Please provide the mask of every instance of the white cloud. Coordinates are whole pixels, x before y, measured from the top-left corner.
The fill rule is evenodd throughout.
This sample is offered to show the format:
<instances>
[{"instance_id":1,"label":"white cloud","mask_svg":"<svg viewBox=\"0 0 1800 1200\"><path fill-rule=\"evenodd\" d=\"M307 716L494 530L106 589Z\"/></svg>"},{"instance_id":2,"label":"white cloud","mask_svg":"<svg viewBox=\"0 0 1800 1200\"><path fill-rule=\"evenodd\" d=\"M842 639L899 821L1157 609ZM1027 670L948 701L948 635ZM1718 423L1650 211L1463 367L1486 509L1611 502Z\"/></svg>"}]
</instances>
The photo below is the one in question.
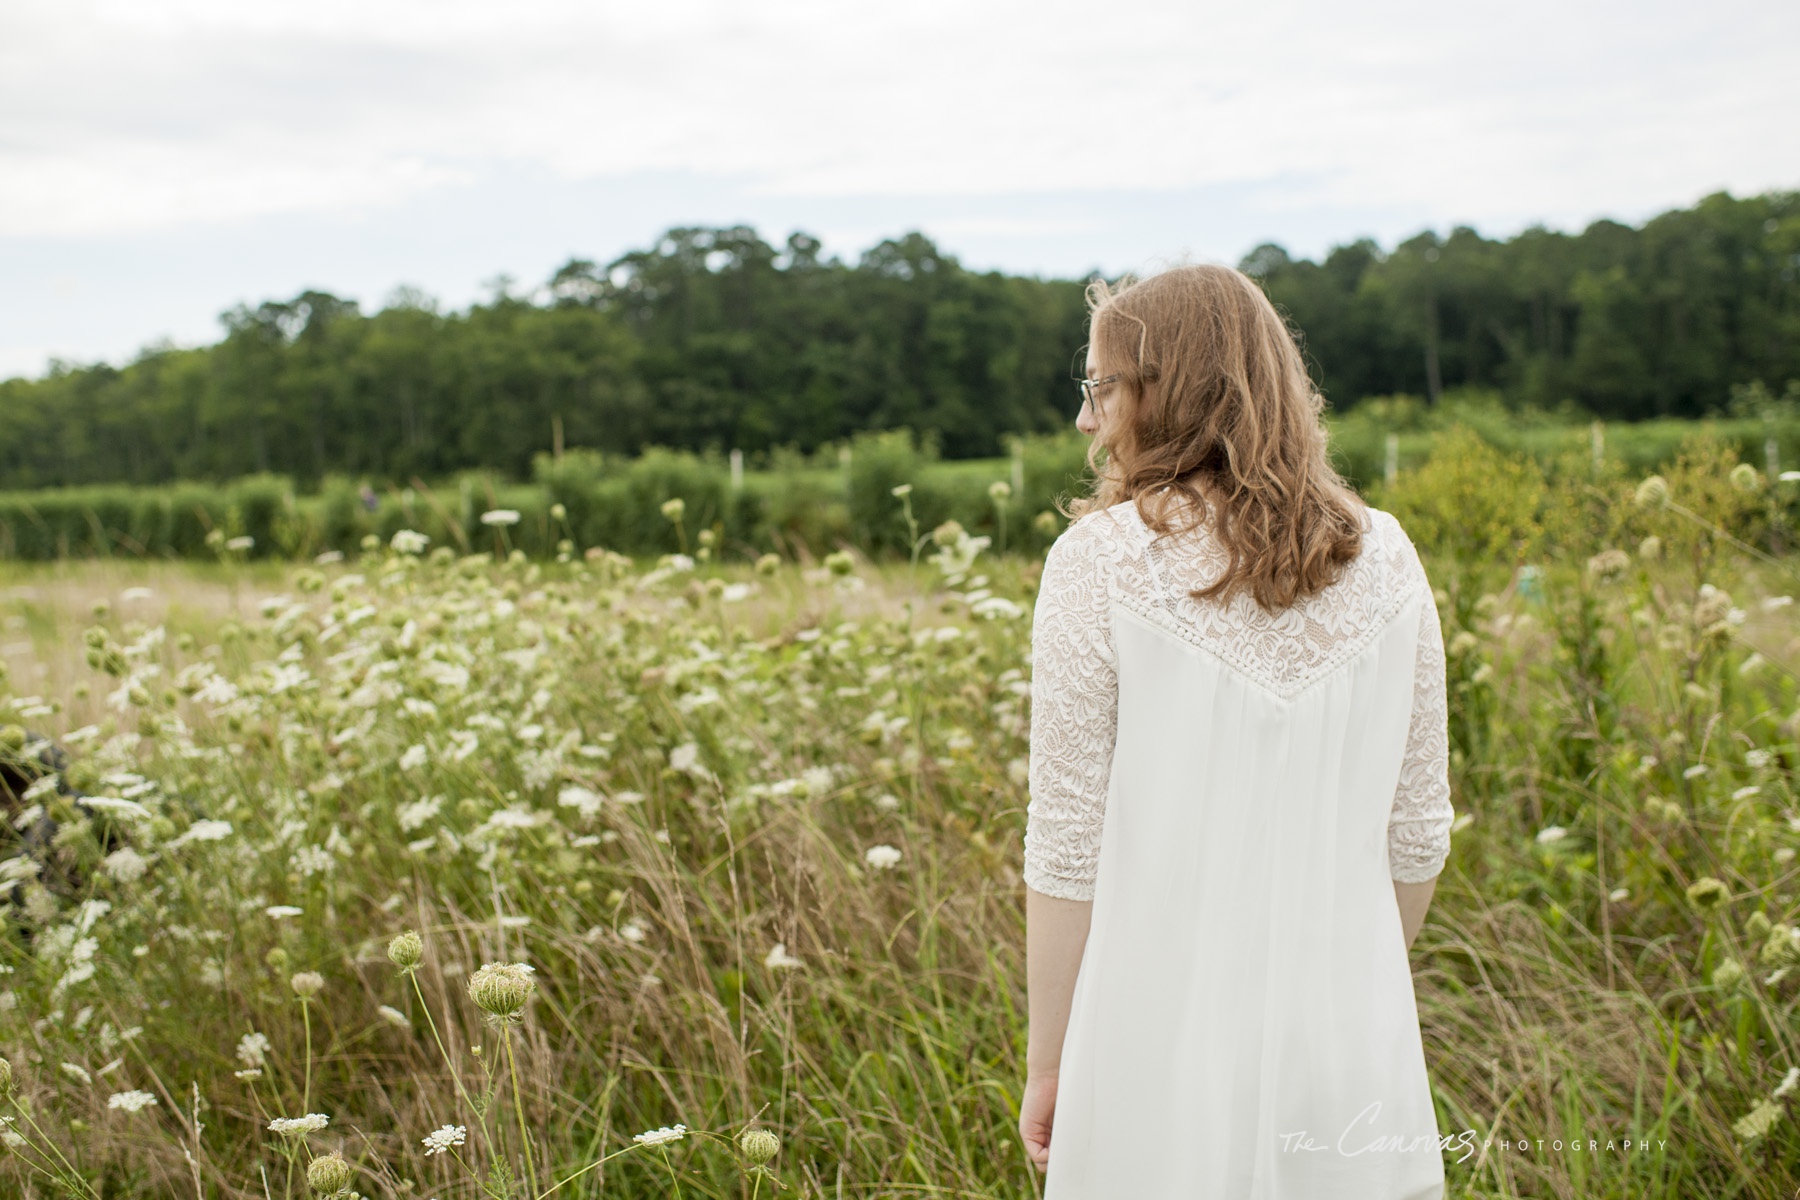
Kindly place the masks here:
<instances>
[{"instance_id":1,"label":"white cloud","mask_svg":"<svg viewBox=\"0 0 1800 1200\"><path fill-rule=\"evenodd\" d=\"M1682 203L1718 186L1750 191L1793 183L1788 126L1800 88L1787 60L1800 32L1800 6L1773 2L1572 4L1525 0L1512 5L1123 3L1096 6L1061 0L929 0L884 7L813 2L602 4L543 1L351 0L13 0L0 15L0 110L10 114L0 148L0 235L101 235L267 216L401 206L431 190L501 176L523 164L568 180L676 170L733 177L758 196L961 196L1264 184L1271 208L1421 203L1448 220L1523 220Z\"/></svg>"}]
</instances>

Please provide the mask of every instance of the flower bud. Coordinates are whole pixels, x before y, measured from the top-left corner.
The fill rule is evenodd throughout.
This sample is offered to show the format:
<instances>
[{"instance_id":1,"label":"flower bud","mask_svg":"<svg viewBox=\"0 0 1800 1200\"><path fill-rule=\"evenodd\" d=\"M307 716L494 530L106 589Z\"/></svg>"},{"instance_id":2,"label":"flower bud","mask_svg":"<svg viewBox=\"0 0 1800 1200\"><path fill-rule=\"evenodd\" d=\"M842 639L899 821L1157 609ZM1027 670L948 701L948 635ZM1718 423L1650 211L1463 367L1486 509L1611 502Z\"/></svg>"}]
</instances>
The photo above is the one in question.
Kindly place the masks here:
<instances>
[{"instance_id":1,"label":"flower bud","mask_svg":"<svg viewBox=\"0 0 1800 1200\"><path fill-rule=\"evenodd\" d=\"M410 972L416 969L422 961L423 947L422 937L417 933L409 930L396 935L390 943L387 951L389 959L403 972Z\"/></svg>"},{"instance_id":2,"label":"flower bud","mask_svg":"<svg viewBox=\"0 0 1800 1200\"><path fill-rule=\"evenodd\" d=\"M1641 482L1636 490L1635 499L1638 506L1648 508L1660 508L1666 506L1670 497L1667 481L1659 475L1651 475Z\"/></svg>"},{"instance_id":3,"label":"flower bud","mask_svg":"<svg viewBox=\"0 0 1800 1200\"><path fill-rule=\"evenodd\" d=\"M295 974L291 977L290 984L295 994L302 999L308 999L319 993L325 985L325 981L322 975L316 972L301 972Z\"/></svg>"},{"instance_id":4,"label":"flower bud","mask_svg":"<svg viewBox=\"0 0 1800 1200\"><path fill-rule=\"evenodd\" d=\"M477 970L468 982L468 992L477 1007L497 1022L505 1023L516 1021L535 987L530 968L516 963L489 963Z\"/></svg>"},{"instance_id":5,"label":"flower bud","mask_svg":"<svg viewBox=\"0 0 1800 1200\"><path fill-rule=\"evenodd\" d=\"M10 1097L13 1093L15 1088L15 1081L13 1068L9 1060L0 1056L0 1098Z\"/></svg>"},{"instance_id":6,"label":"flower bud","mask_svg":"<svg viewBox=\"0 0 1800 1200\"><path fill-rule=\"evenodd\" d=\"M738 1146L751 1163L759 1165L768 1162L780 1149L780 1140L776 1134L766 1129L757 1128L744 1131L737 1140Z\"/></svg>"},{"instance_id":7,"label":"flower bud","mask_svg":"<svg viewBox=\"0 0 1800 1200\"><path fill-rule=\"evenodd\" d=\"M307 1184L316 1192L328 1195L334 1195L348 1191L353 1178L352 1166L339 1154L334 1152L313 1159L307 1169Z\"/></svg>"},{"instance_id":8,"label":"flower bud","mask_svg":"<svg viewBox=\"0 0 1800 1200\"><path fill-rule=\"evenodd\" d=\"M661 504L661 514L671 522L678 522L682 519L686 505L681 497L675 497Z\"/></svg>"},{"instance_id":9,"label":"flower bud","mask_svg":"<svg viewBox=\"0 0 1800 1200\"><path fill-rule=\"evenodd\" d=\"M1714 877L1706 876L1697 880L1686 889L1687 897L1692 904L1703 911L1710 911L1718 907L1726 901L1729 894L1727 886L1720 880Z\"/></svg>"}]
</instances>

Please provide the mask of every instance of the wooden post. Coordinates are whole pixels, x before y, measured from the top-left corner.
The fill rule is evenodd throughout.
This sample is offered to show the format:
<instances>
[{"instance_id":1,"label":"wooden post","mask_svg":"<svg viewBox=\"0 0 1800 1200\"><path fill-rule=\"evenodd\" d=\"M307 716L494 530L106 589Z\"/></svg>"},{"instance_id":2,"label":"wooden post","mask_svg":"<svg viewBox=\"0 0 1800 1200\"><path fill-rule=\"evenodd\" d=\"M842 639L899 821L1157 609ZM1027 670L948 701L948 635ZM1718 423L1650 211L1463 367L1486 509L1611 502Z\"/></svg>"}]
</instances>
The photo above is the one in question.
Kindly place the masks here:
<instances>
[{"instance_id":1,"label":"wooden post","mask_svg":"<svg viewBox=\"0 0 1800 1200\"><path fill-rule=\"evenodd\" d=\"M733 491L741 490L743 486L743 454L741 449L733 448L730 452L730 469L731 487Z\"/></svg>"},{"instance_id":2,"label":"wooden post","mask_svg":"<svg viewBox=\"0 0 1800 1200\"><path fill-rule=\"evenodd\" d=\"M1603 423L1597 419L1591 422L1590 432L1592 473L1596 478L1601 474L1604 458L1604 434Z\"/></svg>"},{"instance_id":3,"label":"wooden post","mask_svg":"<svg viewBox=\"0 0 1800 1200\"><path fill-rule=\"evenodd\" d=\"M1387 484L1391 484L1395 481L1398 471L1398 434L1389 432L1386 436L1385 447L1384 480Z\"/></svg>"},{"instance_id":4,"label":"wooden post","mask_svg":"<svg viewBox=\"0 0 1800 1200\"><path fill-rule=\"evenodd\" d=\"M1014 495L1022 498L1024 487L1024 468L1023 445L1022 439L1014 438L1012 444L1012 487Z\"/></svg>"}]
</instances>

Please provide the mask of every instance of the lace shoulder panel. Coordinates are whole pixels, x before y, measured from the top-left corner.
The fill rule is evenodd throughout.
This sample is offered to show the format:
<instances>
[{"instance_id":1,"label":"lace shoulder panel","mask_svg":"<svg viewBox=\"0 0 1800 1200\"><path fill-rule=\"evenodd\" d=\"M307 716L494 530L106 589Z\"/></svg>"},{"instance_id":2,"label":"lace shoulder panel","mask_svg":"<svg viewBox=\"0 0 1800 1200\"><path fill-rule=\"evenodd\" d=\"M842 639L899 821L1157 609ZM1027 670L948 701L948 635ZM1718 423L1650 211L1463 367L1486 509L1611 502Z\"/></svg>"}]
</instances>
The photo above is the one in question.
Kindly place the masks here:
<instances>
[{"instance_id":1,"label":"lace shoulder panel","mask_svg":"<svg viewBox=\"0 0 1800 1200\"><path fill-rule=\"evenodd\" d=\"M1263 609L1247 591L1239 591L1226 601L1196 600L1190 592L1214 583L1229 564L1229 554L1205 527L1165 536L1155 535L1128 504L1124 506L1141 530L1142 577L1148 583L1140 601L1167 614L1172 628L1278 698L1290 701L1364 649L1410 600L1422 580L1406 570L1410 544L1392 515L1368 508L1362 549L1335 583L1289 607L1272 613Z\"/></svg>"}]
</instances>

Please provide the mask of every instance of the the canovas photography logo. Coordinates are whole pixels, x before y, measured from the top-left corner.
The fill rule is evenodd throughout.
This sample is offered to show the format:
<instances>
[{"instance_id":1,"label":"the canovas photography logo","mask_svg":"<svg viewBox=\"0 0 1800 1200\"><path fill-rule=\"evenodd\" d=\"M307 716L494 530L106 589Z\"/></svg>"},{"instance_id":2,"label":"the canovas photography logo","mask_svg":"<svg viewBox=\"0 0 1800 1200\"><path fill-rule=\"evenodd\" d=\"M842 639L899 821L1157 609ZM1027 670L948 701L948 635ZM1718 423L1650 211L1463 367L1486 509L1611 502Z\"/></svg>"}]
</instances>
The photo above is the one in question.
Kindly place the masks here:
<instances>
[{"instance_id":1,"label":"the canovas photography logo","mask_svg":"<svg viewBox=\"0 0 1800 1200\"><path fill-rule=\"evenodd\" d=\"M1555 1153L1630 1154L1648 1153L1652 1146L1660 1150L1666 1148L1668 1139L1604 1136L1562 1139L1514 1139L1480 1136L1474 1128L1446 1134L1435 1130L1428 1133L1383 1132L1377 1124L1382 1103L1375 1099L1338 1131L1301 1129L1277 1135L1283 1153L1334 1152L1350 1158L1373 1153L1419 1152L1434 1149L1459 1155L1453 1161L1462 1163L1480 1151Z\"/></svg>"}]
</instances>

